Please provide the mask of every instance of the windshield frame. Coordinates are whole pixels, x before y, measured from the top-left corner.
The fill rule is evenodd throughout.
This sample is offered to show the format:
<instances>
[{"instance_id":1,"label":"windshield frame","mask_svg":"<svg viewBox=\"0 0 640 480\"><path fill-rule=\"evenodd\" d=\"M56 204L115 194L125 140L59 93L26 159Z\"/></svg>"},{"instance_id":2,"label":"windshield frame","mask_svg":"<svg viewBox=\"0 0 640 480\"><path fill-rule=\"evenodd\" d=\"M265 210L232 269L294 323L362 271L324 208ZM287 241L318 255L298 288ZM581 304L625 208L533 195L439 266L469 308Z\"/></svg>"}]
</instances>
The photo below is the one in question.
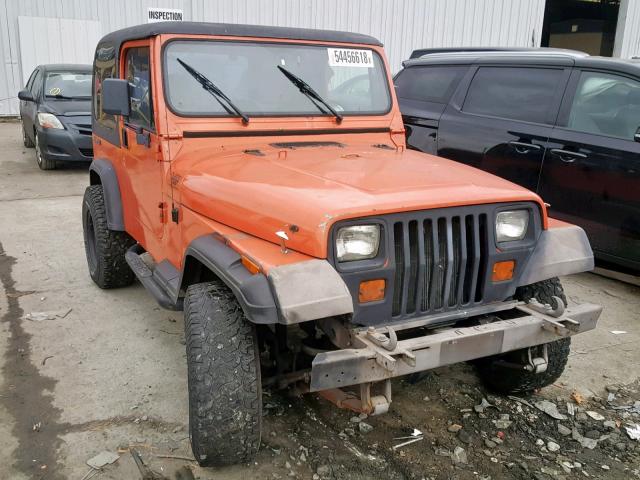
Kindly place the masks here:
<instances>
[{"instance_id":1,"label":"windshield frame","mask_svg":"<svg viewBox=\"0 0 640 480\"><path fill-rule=\"evenodd\" d=\"M54 69L50 70L43 70L42 92L42 97L48 101L52 100L65 101L71 100L78 101L92 101L93 95L92 90L92 86L89 90L89 96L74 96L67 99L57 98L56 96L50 95L46 93L46 84L49 74L84 74L88 75L91 80L91 84L93 84L93 74L92 70L85 70Z\"/></svg>"},{"instance_id":2,"label":"windshield frame","mask_svg":"<svg viewBox=\"0 0 640 480\"><path fill-rule=\"evenodd\" d=\"M206 113L188 113L177 110L172 103L168 92L167 55L166 49L174 42L180 42L254 44L284 45L289 46L360 49L367 49L379 58L383 71L384 84L388 93L388 106L385 111L377 112L356 112L352 113L340 112L345 119L353 117L382 117L388 115L394 109L394 93L391 89L388 68L385 57L372 45L319 42L310 42L252 39L232 38L234 37L216 38L173 37L162 44L160 56L161 64L163 98L166 106L173 115L182 118L205 119L209 118L222 119L237 119L238 117L225 113L210 112ZM305 118L314 117L333 120L335 118L331 113L323 114L319 112L293 113L267 113L245 112L252 118Z\"/></svg>"}]
</instances>

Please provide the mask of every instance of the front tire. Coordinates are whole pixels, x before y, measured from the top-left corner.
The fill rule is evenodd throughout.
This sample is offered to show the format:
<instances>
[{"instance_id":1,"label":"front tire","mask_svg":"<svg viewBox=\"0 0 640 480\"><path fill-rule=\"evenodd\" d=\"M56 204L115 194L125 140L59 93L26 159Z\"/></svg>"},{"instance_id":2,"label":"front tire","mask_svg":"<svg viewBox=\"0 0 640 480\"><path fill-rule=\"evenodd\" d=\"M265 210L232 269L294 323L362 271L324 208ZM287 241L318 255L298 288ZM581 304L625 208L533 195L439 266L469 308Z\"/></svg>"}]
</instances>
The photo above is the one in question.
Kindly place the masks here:
<instances>
[{"instance_id":1,"label":"front tire","mask_svg":"<svg viewBox=\"0 0 640 480\"><path fill-rule=\"evenodd\" d=\"M185 331L188 368L189 403L189 427L192 449L195 458L201 466L220 466L252 461L260 446L262 410L260 368L255 328L245 317L241 308L231 291L223 285L216 283L200 283L188 287L184 301Z\"/></svg>"},{"instance_id":2,"label":"front tire","mask_svg":"<svg viewBox=\"0 0 640 480\"><path fill-rule=\"evenodd\" d=\"M54 170L56 167L56 161L46 158L41 150L40 144L37 132L36 130L35 135L35 149L37 164L41 170Z\"/></svg>"},{"instance_id":3,"label":"front tire","mask_svg":"<svg viewBox=\"0 0 640 480\"><path fill-rule=\"evenodd\" d=\"M128 286L134 281L134 274L126 262L124 253L136 243L126 232L110 230L108 227L102 185L91 185L85 190L82 213L85 250L90 275L94 282L102 289L107 289Z\"/></svg>"},{"instance_id":4,"label":"front tire","mask_svg":"<svg viewBox=\"0 0 640 480\"><path fill-rule=\"evenodd\" d=\"M27 134L23 123L21 123L22 127L22 131L23 143L26 148L32 148L35 146L33 141Z\"/></svg>"},{"instance_id":5,"label":"front tire","mask_svg":"<svg viewBox=\"0 0 640 480\"><path fill-rule=\"evenodd\" d=\"M481 380L492 390L496 392L506 394L529 393L547 386L555 382L561 375L566 365L570 351L571 338L567 337L547 344L548 365L545 372L536 374L527 370L514 368L513 365L526 365L528 361L528 349L522 349L481 359L476 362L476 369ZM554 296L560 298L567 307L567 300L562 286L558 278L554 278L517 288L514 298L528 302L533 298L544 304L549 304L553 308L557 308Z\"/></svg>"}]
</instances>

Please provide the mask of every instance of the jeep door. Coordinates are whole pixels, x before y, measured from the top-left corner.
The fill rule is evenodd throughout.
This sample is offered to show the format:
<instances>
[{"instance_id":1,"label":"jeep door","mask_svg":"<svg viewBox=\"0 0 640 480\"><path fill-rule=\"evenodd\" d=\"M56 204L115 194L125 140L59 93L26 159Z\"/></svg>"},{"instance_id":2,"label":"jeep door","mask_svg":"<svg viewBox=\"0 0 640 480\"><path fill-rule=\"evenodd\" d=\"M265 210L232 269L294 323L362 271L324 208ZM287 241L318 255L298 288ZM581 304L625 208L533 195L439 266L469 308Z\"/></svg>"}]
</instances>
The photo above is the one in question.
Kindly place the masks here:
<instances>
[{"instance_id":1,"label":"jeep door","mask_svg":"<svg viewBox=\"0 0 640 480\"><path fill-rule=\"evenodd\" d=\"M586 68L575 70L572 74L556 126L552 132L542 172L540 194L550 205L550 215L582 226L586 230L596 257L635 270L640 270L640 142L640 78L621 72L591 70Z\"/></svg>"},{"instance_id":2,"label":"jeep door","mask_svg":"<svg viewBox=\"0 0 640 480\"><path fill-rule=\"evenodd\" d=\"M570 71L560 60L557 65L543 65L523 66L500 63L476 66L460 87L445 110L440 120L437 146L439 155L471 165L510 180L531 190L536 190L548 139L555 121L561 99Z\"/></svg>"},{"instance_id":3,"label":"jeep door","mask_svg":"<svg viewBox=\"0 0 640 480\"><path fill-rule=\"evenodd\" d=\"M151 235L156 238L161 238L163 233L165 209L162 200L164 168L159 148L159 139L157 133L153 98L153 81L149 40L127 43L123 48L121 71L124 78L129 82L130 114L124 121L123 132L123 162L129 181L130 194L136 204L135 209L140 224L147 238ZM149 245L143 245L148 249Z\"/></svg>"}]
</instances>

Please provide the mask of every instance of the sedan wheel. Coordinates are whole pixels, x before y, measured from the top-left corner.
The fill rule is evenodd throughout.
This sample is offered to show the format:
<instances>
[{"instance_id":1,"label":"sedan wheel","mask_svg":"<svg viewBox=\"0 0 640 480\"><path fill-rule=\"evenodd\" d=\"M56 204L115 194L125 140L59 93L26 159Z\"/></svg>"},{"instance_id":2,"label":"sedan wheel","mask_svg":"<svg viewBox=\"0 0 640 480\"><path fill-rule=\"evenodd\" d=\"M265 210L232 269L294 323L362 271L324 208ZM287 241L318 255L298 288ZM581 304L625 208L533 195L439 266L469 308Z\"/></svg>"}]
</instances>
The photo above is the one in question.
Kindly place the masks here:
<instances>
[{"instance_id":1,"label":"sedan wheel","mask_svg":"<svg viewBox=\"0 0 640 480\"><path fill-rule=\"evenodd\" d=\"M34 143L33 142L28 136L24 127L24 124L22 124L22 134L23 142L24 146L28 148L32 148L34 147Z\"/></svg>"},{"instance_id":2,"label":"sedan wheel","mask_svg":"<svg viewBox=\"0 0 640 480\"><path fill-rule=\"evenodd\" d=\"M43 170L52 170L56 168L56 164L55 160L48 159L43 156L40 146L39 137L38 139L38 134L36 131L35 136L35 144L36 158L39 168Z\"/></svg>"}]
</instances>

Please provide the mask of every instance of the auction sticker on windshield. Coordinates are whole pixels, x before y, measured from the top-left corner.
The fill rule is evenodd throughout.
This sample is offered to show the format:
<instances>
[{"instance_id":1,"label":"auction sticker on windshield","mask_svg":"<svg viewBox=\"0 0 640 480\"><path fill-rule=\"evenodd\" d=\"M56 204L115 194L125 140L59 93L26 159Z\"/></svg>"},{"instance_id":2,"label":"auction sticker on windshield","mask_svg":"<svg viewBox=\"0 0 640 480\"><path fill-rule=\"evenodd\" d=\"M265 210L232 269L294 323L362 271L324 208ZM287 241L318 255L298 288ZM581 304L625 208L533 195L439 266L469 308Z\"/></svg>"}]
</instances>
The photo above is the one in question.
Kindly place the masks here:
<instances>
[{"instance_id":1,"label":"auction sticker on windshield","mask_svg":"<svg viewBox=\"0 0 640 480\"><path fill-rule=\"evenodd\" d=\"M345 66L356 67L373 68L374 64L373 59L373 55L371 50L346 49L338 48L328 48L329 66Z\"/></svg>"}]
</instances>

